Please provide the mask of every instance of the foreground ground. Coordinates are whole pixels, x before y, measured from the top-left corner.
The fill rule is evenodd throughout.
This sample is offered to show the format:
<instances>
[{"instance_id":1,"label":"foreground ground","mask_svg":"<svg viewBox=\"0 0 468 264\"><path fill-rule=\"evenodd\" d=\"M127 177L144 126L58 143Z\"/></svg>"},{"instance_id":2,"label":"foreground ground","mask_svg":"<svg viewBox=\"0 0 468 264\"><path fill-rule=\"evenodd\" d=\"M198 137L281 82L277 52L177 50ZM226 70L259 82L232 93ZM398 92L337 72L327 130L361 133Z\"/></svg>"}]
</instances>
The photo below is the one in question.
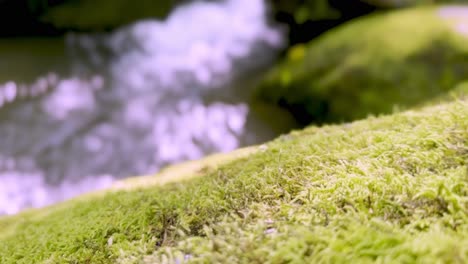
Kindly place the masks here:
<instances>
[{"instance_id":1,"label":"foreground ground","mask_svg":"<svg viewBox=\"0 0 468 264\"><path fill-rule=\"evenodd\" d=\"M455 99L422 109L333 126L311 127L283 136L268 144L208 158L169 169L153 177L137 178L118 183L113 190L88 195L44 209L28 211L18 215L0 219L0 263L180 263L184 260L207 263L311 263L320 262L363 263L367 262L392 263L468 263L468 99L463 93Z\"/></svg>"}]
</instances>

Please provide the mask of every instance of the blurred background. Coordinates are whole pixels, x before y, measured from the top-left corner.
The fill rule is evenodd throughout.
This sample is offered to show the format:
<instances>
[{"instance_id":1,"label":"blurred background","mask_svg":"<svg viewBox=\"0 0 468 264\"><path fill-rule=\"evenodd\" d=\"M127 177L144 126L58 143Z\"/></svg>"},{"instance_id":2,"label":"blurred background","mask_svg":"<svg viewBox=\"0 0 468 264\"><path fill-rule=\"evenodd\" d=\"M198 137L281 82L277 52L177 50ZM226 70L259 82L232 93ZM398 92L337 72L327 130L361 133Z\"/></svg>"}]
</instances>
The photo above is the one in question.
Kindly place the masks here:
<instances>
[{"instance_id":1,"label":"blurred background","mask_svg":"<svg viewBox=\"0 0 468 264\"><path fill-rule=\"evenodd\" d=\"M289 92L309 85L302 82L309 72L303 72L297 83L294 74L284 74L285 65L300 58L300 65L307 65L308 44L321 39L323 34L331 34L345 23L376 14L442 3L463 4L464 1L397 0L193 0L0 0L0 214L12 214L26 208L43 206L69 198L84 192L107 187L120 178L155 173L166 165L199 158L212 153L229 151L243 146L262 143L304 125L348 121L361 117L336 114L330 100ZM324 44L311 53L322 53L325 59L334 53L338 66L347 55L328 50L329 44ZM468 20L468 13L461 5L445 11L449 15ZM465 56L458 61L459 75L449 77L450 85L465 76ZM325 75L328 66L313 66L316 75ZM389 112L385 109L371 107L362 112ZM350 47L342 45L337 50L354 54ZM352 34L351 38L360 39L364 28ZM442 63L435 54L430 61L438 65ZM355 70L351 76L369 76ZM397 27L394 32L379 32L388 36L399 32ZM333 96L342 94L334 88ZM277 83L284 89L277 92ZM355 105L357 101L343 103ZM451 53L450 58L459 57Z\"/></svg>"}]
</instances>

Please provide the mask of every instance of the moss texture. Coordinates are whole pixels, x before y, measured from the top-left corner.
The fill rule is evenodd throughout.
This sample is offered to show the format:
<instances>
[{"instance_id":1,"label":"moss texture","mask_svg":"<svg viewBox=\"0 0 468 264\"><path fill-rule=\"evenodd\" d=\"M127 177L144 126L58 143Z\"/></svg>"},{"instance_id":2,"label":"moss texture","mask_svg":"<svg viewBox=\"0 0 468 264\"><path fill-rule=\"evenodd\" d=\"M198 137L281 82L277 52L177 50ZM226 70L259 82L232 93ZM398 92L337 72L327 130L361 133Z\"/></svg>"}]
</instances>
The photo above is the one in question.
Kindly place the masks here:
<instances>
[{"instance_id":1,"label":"moss texture","mask_svg":"<svg viewBox=\"0 0 468 264\"><path fill-rule=\"evenodd\" d=\"M272 71L258 90L257 97L266 102L282 105L294 112L307 114L299 117L302 123L313 122L317 123L347 121L365 117L368 113L391 113L397 106L404 109L443 94L468 75L468 47L466 43L468 38L456 30L467 23L466 17L461 20L459 11L467 11L466 7L422 7L390 12L355 20L328 32L306 45L295 46L288 54L287 59Z\"/></svg>"},{"instance_id":2,"label":"moss texture","mask_svg":"<svg viewBox=\"0 0 468 264\"><path fill-rule=\"evenodd\" d=\"M226 156L205 159L200 166L189 165L184 171L183 166L165 172L181 179L161 185L155 178L142 178L138 184L85 196L41 210L33 210L0 219L0 263L182 263L184 259L199 263L415 263L468 263L468 101L465 93L459 92L456 99L418 110L334 126L312 127L283 136L268 144L235 153L233 162ZM195 173L201 177L191 178Z\"/></svg>"}]
</instances>

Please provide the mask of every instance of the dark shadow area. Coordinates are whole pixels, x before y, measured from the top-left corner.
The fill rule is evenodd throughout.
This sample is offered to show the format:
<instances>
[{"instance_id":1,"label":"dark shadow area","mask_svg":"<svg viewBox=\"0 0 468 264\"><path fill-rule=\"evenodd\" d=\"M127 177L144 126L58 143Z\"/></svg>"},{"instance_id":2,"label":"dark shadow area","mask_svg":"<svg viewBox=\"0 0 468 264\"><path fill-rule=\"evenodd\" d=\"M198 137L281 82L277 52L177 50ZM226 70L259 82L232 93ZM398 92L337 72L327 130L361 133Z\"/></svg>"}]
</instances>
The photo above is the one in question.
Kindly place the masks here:
<instances>
[{"instance_id":1,"label":"dark shadow area","mask_svg":"<svg viewBox=\"0 0 468 264\"><path fill-rule=\"evenodd\" d=\"M61 4L67 0L44 0L40 1L22 0L0 0L0 37L10 37L33 36L55 36L63 34L64 30L57 29L52 25L45 23L40 20L41 15L46 9Z\"/></svg>"},{"instance_id":2,"label":"dark shadow area","mask_svg":"<svg viewBox=\"0 0 468 264\"><path fill-rule=\"evenodd\" d=\"M280 11L275 13L275 20L288 25L289 27L289 44L292 45L299 43L305 43L315 38L326 31L350 20L370 13L379 9L374 6L359 0L328 0L330 7L337 11L339 13L339 17L335 18L314 20L307 20L303 23L297 23L292 13L290 12L284 12ZM303 1L298 1L302 3Z\"/></svg>"},{"instance_id":3,"label":"dark shadow area","mask_svg":"<svg viewBox=\"0 0 468 264\"><path fill-rule=\"evenodd\" d=\"M123 25L142 19L165 17L172 8L181 3L189 2L189 0L159 0L155 1L147 0L116 0L114 1L108 0L68 0L0 0L0 37L46 37L62 35L67 31L82 32L108 32ZM63 8L58 16L48 17L51 11L57 8Z\"/></svg>"}]
</instances>

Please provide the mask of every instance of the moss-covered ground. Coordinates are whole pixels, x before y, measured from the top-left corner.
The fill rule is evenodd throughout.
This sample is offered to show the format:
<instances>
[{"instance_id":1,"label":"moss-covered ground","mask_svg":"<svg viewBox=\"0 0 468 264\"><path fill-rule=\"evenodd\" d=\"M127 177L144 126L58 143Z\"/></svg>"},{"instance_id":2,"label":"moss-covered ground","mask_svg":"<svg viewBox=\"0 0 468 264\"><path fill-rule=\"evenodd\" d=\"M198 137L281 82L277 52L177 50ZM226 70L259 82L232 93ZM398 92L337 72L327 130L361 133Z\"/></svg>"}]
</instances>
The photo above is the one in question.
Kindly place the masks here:
<instances>
[{"instance_id":1,"label":"moss-covered ground","mask_svg":"<svg viewBox=\"0 0 468 264\"><path fill-rule=\"evenodd\" d=\"M135 180L126 189L119 186L106 192L88 195L43 209L33 210L0 219L0 263L182 263L186 260L200 263L468 263L468 99L460 94L456 98L422 109L332 126L312 127L283 136L268 144L236 152L231 162L228 154L206 159L198 166L191 162L185 170L183 165L165 171L175 177L184 175L177 180L158 183L157 176Z\"/></svg>"}]
</instances>

